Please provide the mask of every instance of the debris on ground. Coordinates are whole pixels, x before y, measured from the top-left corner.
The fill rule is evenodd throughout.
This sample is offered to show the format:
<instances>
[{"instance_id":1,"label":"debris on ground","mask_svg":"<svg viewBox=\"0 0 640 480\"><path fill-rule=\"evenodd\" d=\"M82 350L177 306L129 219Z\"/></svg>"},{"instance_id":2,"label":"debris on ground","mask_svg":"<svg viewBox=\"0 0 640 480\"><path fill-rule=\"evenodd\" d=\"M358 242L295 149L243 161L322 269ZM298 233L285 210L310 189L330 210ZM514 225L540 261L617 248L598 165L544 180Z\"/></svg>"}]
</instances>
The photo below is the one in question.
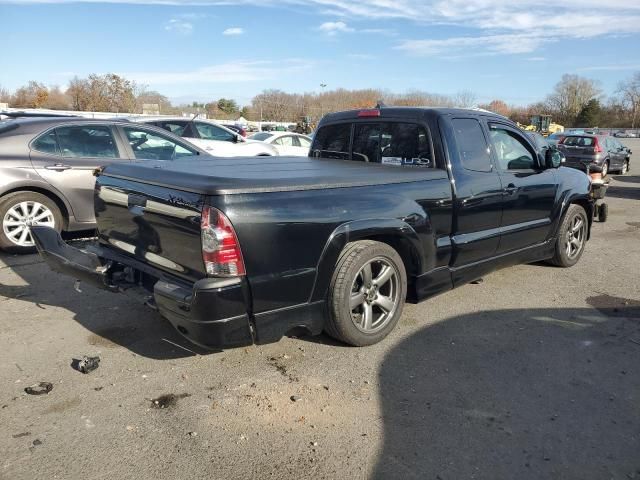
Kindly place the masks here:
<instances>
[{"instance_id":1,"label":"debris on ground","mask_svg":"<svg viewBox=\"0 0 640 480\"><path fill-rule=\"evenodd\" d=\"M290 397L291 401L296 402L302 400L302 397L298 395L294 395Z\"/></svg>"},{"instance_id":2,"label":"debris on ground","mask_svg":"<svg viewBox=\"0 0 640 480\"><path fill-rule=\"evenodd\" d=\"M12 435L12 439L13 437L14 439L23 437L31 435L31 432L26 431L28 432L24 432L17 434Z\"/></svg>"},{"instance_id":3,"label":"debris on ground","mask_svg":"<svg viewBox=\"0 0 640 480\"><path fill-rule=\"evenodd\" d=\"M96 356L94 357L84 356L80 359L73 359L71 367L84 374L87 374L95 370L99 367L100 357Z\"/></svg>"},{"instance_id":4,"label":"debris on ground","mask_svg":"<svg viewBox=\"0 0 640 480\"><path fill-rule=\"evenodd\" d=\"M191 395L187 393L177 395L175 394L166 394L151 400L152 408L160 409L164 409L169 408L175 406L179 399L184 398L191 396Z\"/></svg>"},{"instance_id":5,"label":"debris on ground","mask_svg":"<svg viewBox=\"0 0 640 480\"><path fill-rule=\"evenodd\" d=\"M42 440L37 439L33 440L32 444L29 448L30 451L32 451L37 447L41 445L42 445L43 442L41 441Z\"/></svg>"},{"instance_id":6,"label":"debris on ground","mask_svg":"<svg viewBox=\"0 0 640 480\"><path fill-rule=\"evenodd\" d=\"M470 282L472 284L480 284L484 283L484 278L480 277L482 278L479 278Z\"/></svg>"},{"instance_id":7,"label":"debris on ground","mask_svg":"<svg viewBox=\"0 0 640 480\"><path fill-rule=\"evenodd\" d=\"M49 382L40 382L25 388L24 390L27 394L32 395L37 395L48 394L53 388L53 384Z\"/></svg>"}]
</instances>

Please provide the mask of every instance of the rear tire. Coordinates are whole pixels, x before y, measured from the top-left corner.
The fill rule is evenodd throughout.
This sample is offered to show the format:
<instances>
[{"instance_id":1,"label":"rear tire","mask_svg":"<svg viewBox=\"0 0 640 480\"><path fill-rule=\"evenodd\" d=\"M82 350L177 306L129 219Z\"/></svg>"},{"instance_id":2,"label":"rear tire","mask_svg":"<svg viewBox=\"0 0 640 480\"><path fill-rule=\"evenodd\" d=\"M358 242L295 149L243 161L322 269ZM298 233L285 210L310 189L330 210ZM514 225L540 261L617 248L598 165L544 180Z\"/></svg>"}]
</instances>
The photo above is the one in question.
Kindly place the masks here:
<instances>
[{"instance_id":1,"label":"rear tire","mask_svg":"<svg viewBox=\"0 0 640 480\"><path fill-rule=\"evenodd\" d=\"M24 191L10 194L0 199L0 248L8 252L21 254L34 253L36 248L29 230L30 225L50 226L60 232L62 228L63 218L59 208L49 197L36 192Z\"/></svg>"},{"instance_id":2,"label":"rear tire","mask_svg":"<svg viewBox=\"0 0 640 480\"><path fill-rule=\"evenodd\" d=\"M559 228L555 246L554 256L548 261L552 264L564 268L570 267L576 264L582 255L586 244L588 228L588 221L586 211L580 206L572 203L567 210Z\"/></svg>"},{"instance_id":3,"label":"rear tire","mask_svg":"<svg viewBox=\"0 0 640 480\"><path fill-rule=\"evenodd\" d=\"M602 177L604 178L607 174L609 170L609 162L608 160L604 162L602 166Z\"/></svg>"},{"instance_id":4,"label":"rear tire","mask_svg":"<svg viewBox=\"0 0 640 480\"><path fill-rule=\"evenodd\" d=\"M329 316L325 325L325 330L331 337L353 346L365 346L374 344L385 338L393 329L401 316L406 297L407 282L404 264L399 254L387 244L370 240L347 243L338 260L329 289L328 300Z\"/></svg>"}]
</instances>

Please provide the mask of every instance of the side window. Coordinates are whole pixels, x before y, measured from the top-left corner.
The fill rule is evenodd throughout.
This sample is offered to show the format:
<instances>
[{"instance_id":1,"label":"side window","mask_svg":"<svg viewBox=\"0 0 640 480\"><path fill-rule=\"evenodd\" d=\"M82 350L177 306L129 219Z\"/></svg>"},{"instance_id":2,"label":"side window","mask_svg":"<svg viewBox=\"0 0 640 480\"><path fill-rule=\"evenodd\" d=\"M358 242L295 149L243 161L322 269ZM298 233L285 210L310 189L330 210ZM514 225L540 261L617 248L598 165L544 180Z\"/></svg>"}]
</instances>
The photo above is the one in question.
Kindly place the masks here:
<instances>
[{"instance_id":1,"label":"side window","mask_svg":"<svg viewBox=\"0 0 640 480\"><path fill-rule=\"evenodd\" d=\"M461 163L465 169L473 171L488 172L492 170L490 152L480 123L474 119L453 119L452 122L455 133L456 142Z\"/></svg>"},{"instance_id":2,"label":"side window","mask_svg":"<svg viewBox=\"0 0 640 480\"><path fill-rule=\"evenodd\" d=\"M187 122L167 121L165 122L157 122L156 125L176 135L181 136L184 134L186 126L187 126Z\"/></svg>"},{"instance_id":3,"label":"side window","mask_svg":"<svg viewBox=\"0 0 640 480\"><path fill-rule=\"evenodd\" d=\"M345 123L343 124L331 125L320 128L314 138L313 147L313 156L327 158L349 160L349 148L351 129L351 124Z\"/></svg>"},{"instance_id":4,"label":"side window","mask_svg":"<svg viewBox=\"0 0 640 480\"><path fill-rule=\"evenodd\" d=\"M235 139L235 135L221 128L211 124L200 122L195 122L195 126L199 134L202 139L224 141L233 142Z\"/></svg>"},{"instance_id":5,"label":"side window","mask_svg":"<svg viewBox=\"0 0 640 480\"><path fill-rule=\"evenodd\" d=\"M497 125L490 125L490 135L498 165L503 170L512 170L535 169L536 163L533 155L527 147L527 144L518 136L514 133Z\"/></svg>"},{"instance_id":6,"label":"side window","mask_svg":"<svg viewBox=\"0 0 640 480\"><path fill-rule=\"evenodd\" d=\"M282 136L274 141L273 143L277 145L284 146L293 146L293 137L289 136Z\"/></svg>"},{"instance_id":7,"label":"side window","mask_svg":"<svg viewBox=\"0 0 640 480\"><path fill-rule=\"evenodd\" d=\"M301 137L296 137L299 143L299 146L306 148L310 148L311 144L311 143L307 138Z\"/></svg>"},{"instance_id":8,"label":"side window","mask_svg":"<svg viewBox=\"0 0 640 480\"><path fill-rule=\"evenodd\" d=\"M136 159L165 160L172 160L197 155L196 151L189 148L157 133L132 127L122 127L125 133L128 141L134 153Z\"/></svg>"},{"instance_id":9,"label":"side window","mask_svg":"<svg viewBox=\"0 0 640 480\"><path fill-rule=\"evenodd\" d=\"M40 152L45 153L56 155L60 155L60 153L56 136L55 132L56 131L52 130L46 134L41 136L35 140L32 144L32 149Z\"/></svg>"},{"instance_id":10,"label":"side window","mask_svg":"<svg viewBox=\"0 0 640 480\"><path fill-rule=\"evenodd\" d=\"M84 125L80 126L67 126L55 128L60 151L62 156L67 157L113 158L118 158L119 154L110 128L106 126L92 125Z\"/></svg>"}]
</instances>

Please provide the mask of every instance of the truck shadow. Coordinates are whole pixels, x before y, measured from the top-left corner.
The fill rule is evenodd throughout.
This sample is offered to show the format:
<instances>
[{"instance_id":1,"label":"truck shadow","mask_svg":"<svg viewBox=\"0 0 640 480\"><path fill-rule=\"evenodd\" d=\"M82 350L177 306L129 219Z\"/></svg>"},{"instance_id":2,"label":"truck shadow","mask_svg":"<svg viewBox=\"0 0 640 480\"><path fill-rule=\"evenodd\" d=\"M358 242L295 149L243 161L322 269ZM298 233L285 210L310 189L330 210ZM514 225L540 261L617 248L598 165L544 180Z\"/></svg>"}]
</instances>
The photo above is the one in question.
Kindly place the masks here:
<instances>
[{"instance_id":1,"label":"truck shadow","mask_svg":"<svg viewBox=\"0 0 640 480\"><path fill-rule=\"evenodd\" d=\"M82 293L74 291L74 279L51 271L38 255L11 256L0 253L0 259L18 278L10 284L0 283L0 296L31 302L38 308L45 311L53 307L60 307L73 313L75 320L88 330L87 339L87 347L112 348L121 346L139 355L155 359L172 359L216 352L197 347L185 339L173 328L169 322L140 302L122 295L99 290L88 285L81 284Z\"/></svg>"},{"instance_id":2,"label":"truck shadow","mask_svg":"<svg viewBox=\"0 0 640 480\"><path fill-rule=\"evenodd\" d=\"M586 300L596 308L504 310L457 316L423 329L402 342L385 356L379 375L383 428L383 447L372 478L441 479L473 478L484 479L560 479L640 478L640 408L640 301L599 295Z\"/></svg>"}]
</instances>

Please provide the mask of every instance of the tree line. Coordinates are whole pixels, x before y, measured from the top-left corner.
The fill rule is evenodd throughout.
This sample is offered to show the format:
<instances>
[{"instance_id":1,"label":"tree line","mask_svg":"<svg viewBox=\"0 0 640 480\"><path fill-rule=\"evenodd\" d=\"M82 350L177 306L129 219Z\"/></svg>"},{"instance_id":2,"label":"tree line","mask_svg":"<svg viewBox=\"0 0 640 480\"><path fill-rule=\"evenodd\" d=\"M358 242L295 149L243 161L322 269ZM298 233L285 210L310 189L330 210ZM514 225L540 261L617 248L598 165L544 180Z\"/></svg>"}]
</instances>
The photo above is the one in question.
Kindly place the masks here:
<instances>
[{"instance_id":1,"label":"tree line","mask_svg":"<svg viewBox=\"0 0 640 480\"><path fill-rule=\"evenodd\" d=\"M419 91L412 91L401 94L379 89L339 89L310 93L290 93L275 89L265 90L253 97L249 105L240 107L234 99L220 98L216 100L174 106L167 97L142 85L112 73L102 75L92 74L85 78L73 77L64 90L58 86L47 86L37 81L31 81L12 92L0 86L0 101L16 108L45 108L59 110L92 111L140 114L147 104L157 106L160 114L205 113L211 118L233 120L241 115L252 121L282 121L297 122L307 116L314 123L326 113L348 109L369 108L381 101L390 106L403 106L480 107L508 117L523 124L528 124L532 115L549 114L555 122L568 127L637 127L640 115L640 71L620 83L615 92L606 97L597 81L575 75L564 74L550 94L540 101L526 106L510 105L499 99L478 106L476 93L464 90L451 96Z\"/></svg>"}]
</instances>

